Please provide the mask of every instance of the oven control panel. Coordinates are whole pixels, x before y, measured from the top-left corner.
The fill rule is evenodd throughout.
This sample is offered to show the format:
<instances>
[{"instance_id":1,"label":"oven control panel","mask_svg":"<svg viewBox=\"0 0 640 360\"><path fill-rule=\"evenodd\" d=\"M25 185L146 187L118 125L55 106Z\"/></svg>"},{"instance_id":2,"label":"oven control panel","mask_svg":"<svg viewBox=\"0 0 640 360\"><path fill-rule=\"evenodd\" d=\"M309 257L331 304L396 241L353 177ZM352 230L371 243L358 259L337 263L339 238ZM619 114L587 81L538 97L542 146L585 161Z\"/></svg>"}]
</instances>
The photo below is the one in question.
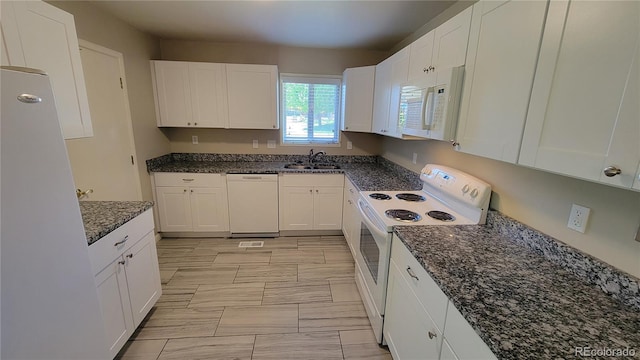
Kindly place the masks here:
<instances>
[{"instance_id":1,"label":"oven control panel","mask_svg":"<svg viewBox=\"0 0 640 360\"><path fill-rule=\"evenodd\" d=\"M478 208L483 208L487 207L491 192L491 186L485 182L461 171L440 165L428 164L422 170L420 177L423 182L423 188L427 191L431 189L444 194L456 200Z\"/></svg>"}]
</instances>

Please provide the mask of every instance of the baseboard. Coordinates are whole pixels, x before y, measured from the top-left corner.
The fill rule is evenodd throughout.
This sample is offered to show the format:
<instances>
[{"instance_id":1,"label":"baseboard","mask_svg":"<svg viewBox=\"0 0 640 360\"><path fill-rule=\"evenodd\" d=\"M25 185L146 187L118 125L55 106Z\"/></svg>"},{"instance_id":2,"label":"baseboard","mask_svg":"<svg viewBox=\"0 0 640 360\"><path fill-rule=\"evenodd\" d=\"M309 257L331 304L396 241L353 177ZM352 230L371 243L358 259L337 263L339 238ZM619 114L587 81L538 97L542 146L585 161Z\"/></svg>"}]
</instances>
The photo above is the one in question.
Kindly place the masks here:
<instances>
[{"instance_id":1,"label":"baseboard","mask_svg":"<svg viewBox=\"0 0 640 360\"><path fill-rule=\"evenodd\" d=\"M343 235L342 230L282 230L279 235L283 237L306 236L339 236Z\"/></svg>"}]
</instances>

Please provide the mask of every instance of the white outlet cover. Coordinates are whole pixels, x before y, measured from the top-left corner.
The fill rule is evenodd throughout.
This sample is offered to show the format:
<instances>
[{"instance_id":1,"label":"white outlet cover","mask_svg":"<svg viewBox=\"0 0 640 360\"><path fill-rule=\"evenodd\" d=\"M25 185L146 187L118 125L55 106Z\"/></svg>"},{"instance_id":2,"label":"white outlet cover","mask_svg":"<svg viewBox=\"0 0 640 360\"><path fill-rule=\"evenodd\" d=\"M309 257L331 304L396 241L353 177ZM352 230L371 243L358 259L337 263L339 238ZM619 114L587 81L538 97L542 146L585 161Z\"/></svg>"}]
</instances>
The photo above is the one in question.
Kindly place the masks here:
<instances>
[{"instance_id":1,"label":"white outlet cover","mask_svg":"<svg viewBox=\"0 0 640 360\"><path fill-rule=\"evenodd\" d=\"M194 135L193 137L192 135L192 144L198 144L199 142L198 136Z\"/></svg>"},{"instance_id":2,"label":"white outlet cover","mask_svg":"<svg viewBox=\"0 0 640 360\"><path fill-rule=\"evenodd\" d=\"M589 208L575 204L573 204L571 210L567 227L578 232L583 233L585 232L589 217L590 213L590 208Z\"/></svg>"},{"instance_id":3,"label":"white outlet cover","mask_svg":"<svg viewBox=\"0 0 640 360\"><path fill-rule=\"evenodd\" d=\"M353 148L353 145L351 141L347 141L347 149L350 150Z\"/></svg>"},{"instance_id":4,"label":"white outlet cover","mask_svg":"<svg viewBox=\"0 0 640 360\"><path fill-rule=\"evenodd\" d=\"M253 148L255 149L259 148L259 144L258 140L253 140Z\"/></svg>"},{"instance_id":5,"label":"white outlet cover","mask_svg":"<svg viewBox=\"0 0 640 360\"><path fill-rule=\"evenodd\" d=\"M268 140L267 143L267 148L276 148L276 144L275 140Z\"/></svg>"},{"instance_id":6,"label":"white outlet cover","mask_svg":"<svg viewBox=\"0 0 640 360\"><path fill-rule=\"evenodd\" d=\"M415 164L417 164L417 153L413 153L412 163Z\"/></svg>"}]
</instances>

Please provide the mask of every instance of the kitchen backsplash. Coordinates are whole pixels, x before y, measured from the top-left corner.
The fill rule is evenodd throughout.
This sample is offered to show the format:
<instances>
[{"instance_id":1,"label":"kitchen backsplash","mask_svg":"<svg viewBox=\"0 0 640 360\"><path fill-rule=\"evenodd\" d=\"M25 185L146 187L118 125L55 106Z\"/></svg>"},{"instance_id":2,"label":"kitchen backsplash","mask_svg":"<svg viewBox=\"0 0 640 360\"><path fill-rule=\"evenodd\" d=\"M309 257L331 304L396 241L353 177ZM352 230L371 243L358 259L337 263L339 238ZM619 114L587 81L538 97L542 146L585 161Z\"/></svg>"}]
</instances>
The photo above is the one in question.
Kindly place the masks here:
<instances>
[{"instance_id":1,"label":"kitchen backsplash","mask_svg":"<svg viewBox=\"0 0 640 360\"><path fill-rule=\"evenodd\" d=\"M613 267L595 258L540 232L496 211L488 211L487 225L503 235L535 251L551 261L565 268L569 271L605 292L627 304L640 309L640 280Z\"/></svg>"}]
</instances>

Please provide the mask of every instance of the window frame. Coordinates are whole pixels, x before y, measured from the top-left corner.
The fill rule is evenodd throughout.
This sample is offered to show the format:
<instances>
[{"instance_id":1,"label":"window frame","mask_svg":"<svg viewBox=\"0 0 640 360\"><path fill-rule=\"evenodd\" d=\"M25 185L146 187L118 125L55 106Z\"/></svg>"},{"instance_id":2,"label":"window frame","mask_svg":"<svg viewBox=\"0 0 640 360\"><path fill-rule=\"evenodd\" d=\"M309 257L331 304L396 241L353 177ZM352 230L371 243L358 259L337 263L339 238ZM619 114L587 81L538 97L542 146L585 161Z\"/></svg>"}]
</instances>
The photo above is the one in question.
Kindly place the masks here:
<instances>
[{"instance_id":1,"label":"window frame","mask_svg":"<svg viewBox=\"0 0 640 360\"><path fill-rule=\"evenodd\" d=\"M323 75L303 74L281 73L279 80L279 102L280 146L300 146L319 145L327 147L341 147L342 102L343 92L342 86L343 82L342 75ZM309 84L321 84L336 85L338 92L335 117L336 135L335 142L332 141L312 140L307 137L305 140L297 141L285 140L286 136L286 118L285 99L284 92L285 90L284 83L288 82Z\"/></svg>"}]
</instances>

